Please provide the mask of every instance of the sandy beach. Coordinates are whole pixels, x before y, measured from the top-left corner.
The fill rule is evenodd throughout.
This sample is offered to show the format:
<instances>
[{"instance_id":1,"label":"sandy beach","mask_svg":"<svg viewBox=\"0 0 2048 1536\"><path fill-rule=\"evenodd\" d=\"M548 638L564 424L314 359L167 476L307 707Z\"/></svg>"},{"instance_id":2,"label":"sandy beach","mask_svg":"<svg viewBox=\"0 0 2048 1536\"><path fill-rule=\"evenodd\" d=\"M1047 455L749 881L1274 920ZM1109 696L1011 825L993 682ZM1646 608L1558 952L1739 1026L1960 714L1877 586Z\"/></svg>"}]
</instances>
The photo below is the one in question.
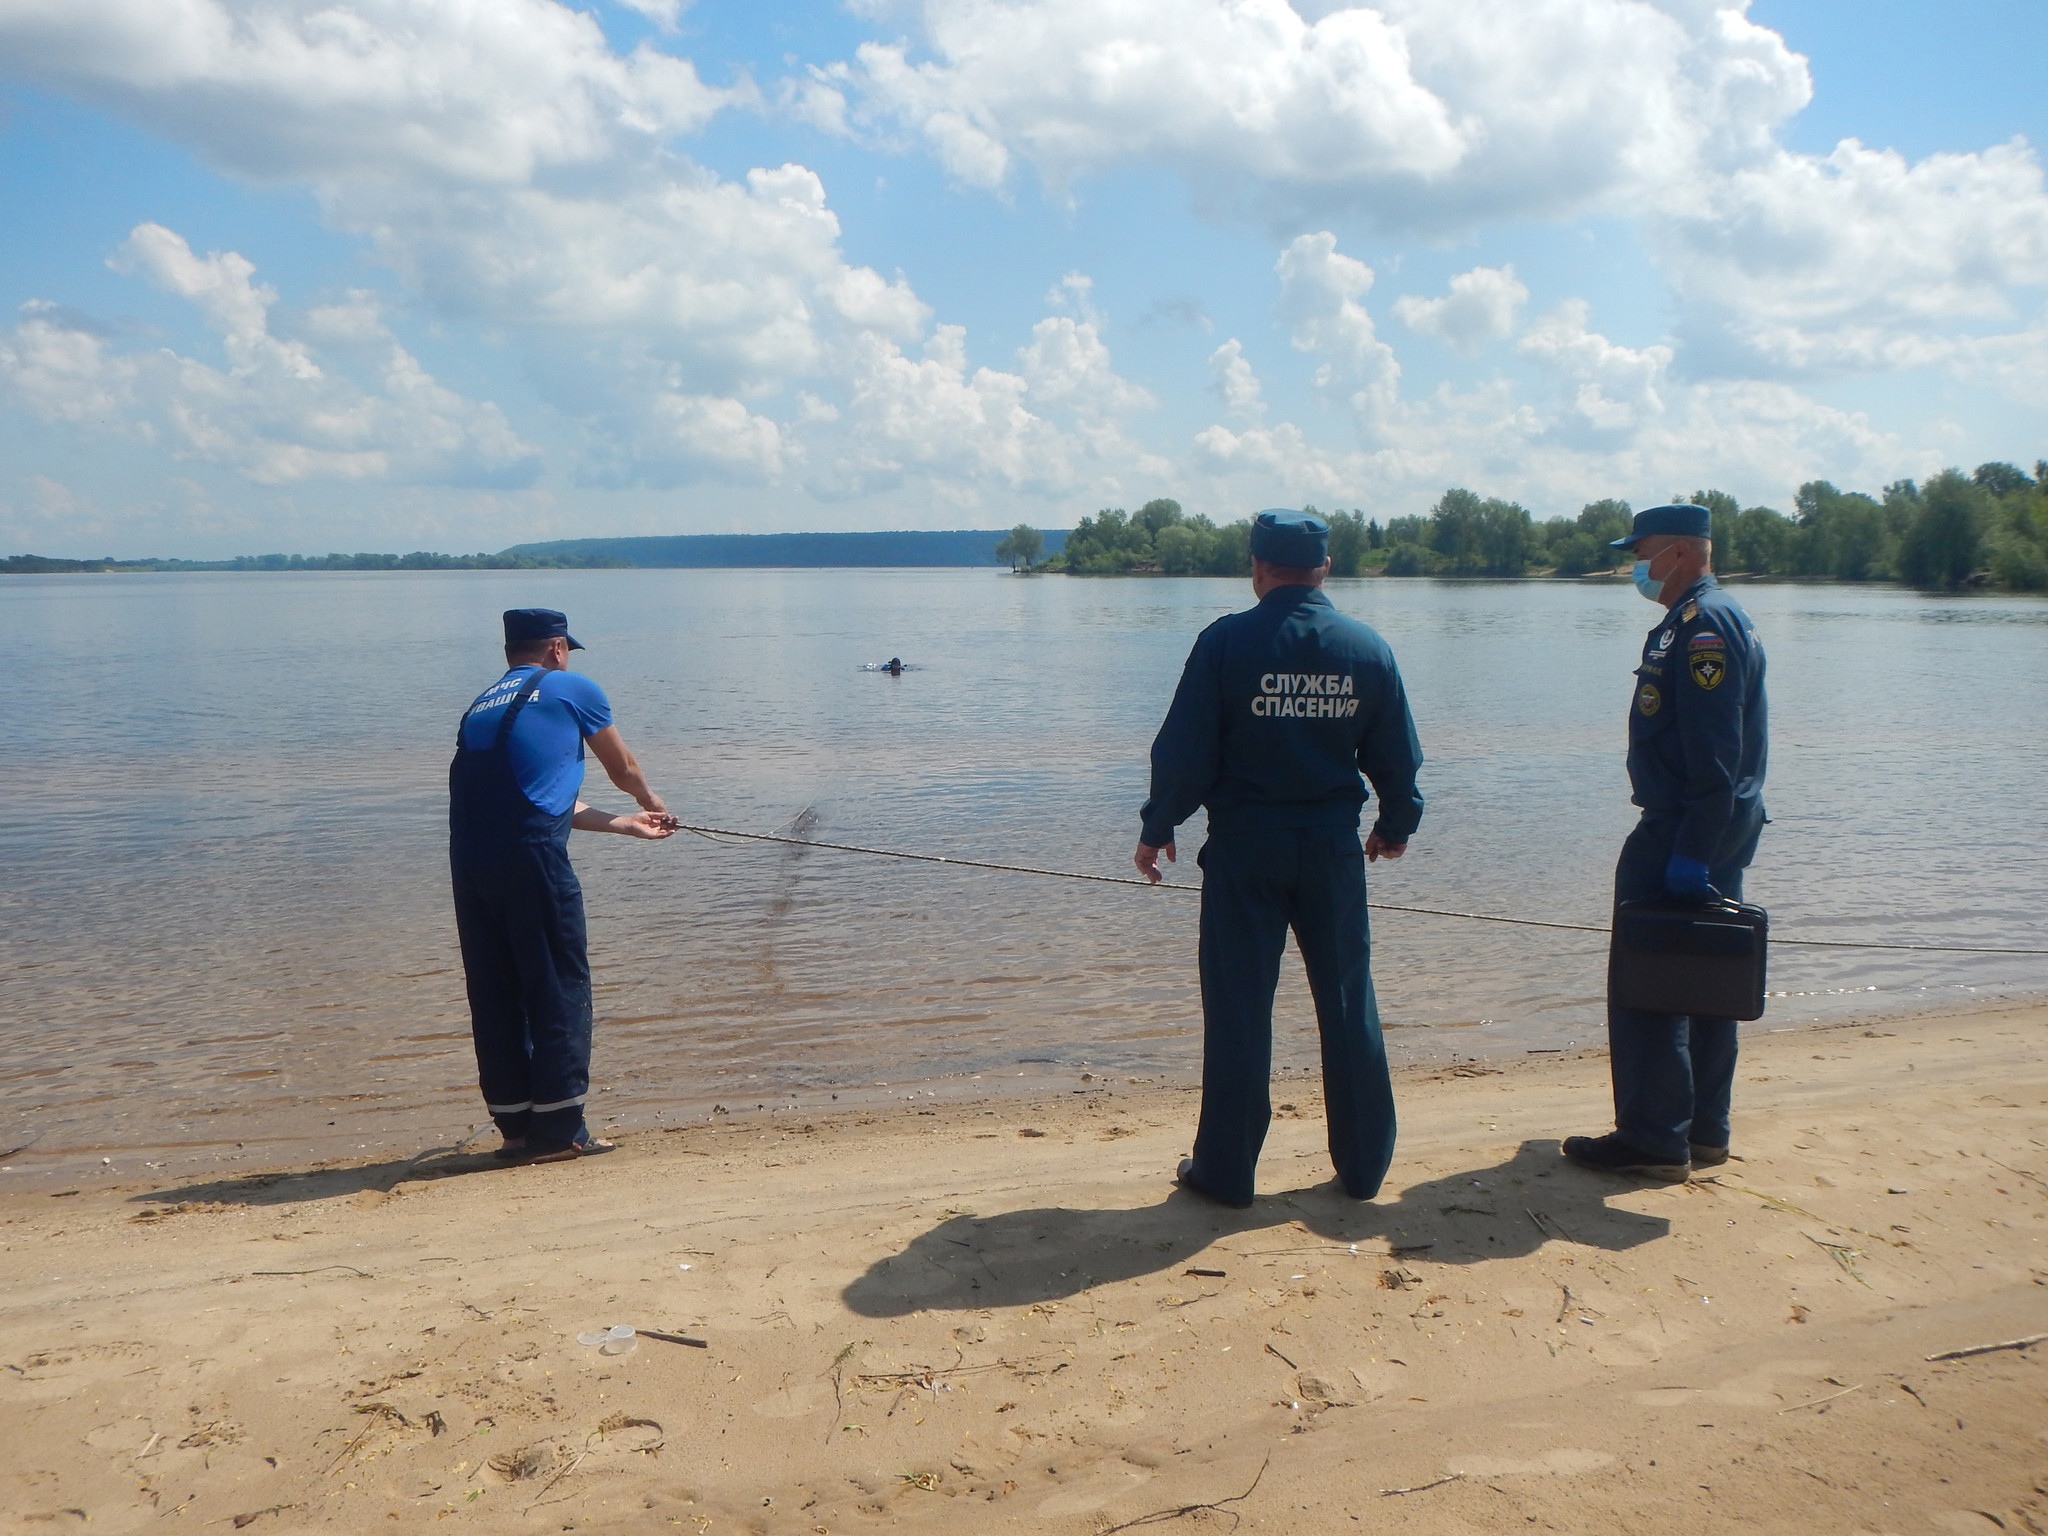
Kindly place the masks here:
<instances>
[{"instance_id":1,"label":"sandy beach","mask_svg":"<svg viewBox=\"0 0 2048 1536\"><path fill-rule=\"evenodd\" d=\"M1413 1072L1401 1079L1402 1144L1387 1192L1363 1207L1330 1191L1318 1103L1305 1096L1276 1119L1255 1209L1227 1213L1169 1188L1192 1131L1192 1094L1092 1078L1035 1099L766 1123L733 1120L626 1138L616 1154L572 1165L504 1170L468 1152L242 1176L203 1185L94 1187L5 1197L0 1214L0 1530L204 1529L786 1532L1154 1529L1979 1532L2048 1530L2048 1347L1927 1358L2048 1330L2048 1009L2037 1005L1756 1036L1738 1079L1736 1161L1683 1187L1652 1186L1564 1166L1556 1138L1608 1124L1605 1061L1595 1053ZM639 1338L621 1355L577 1340L617 1323L704 1342Z\"/></svg>"}]
</instances>

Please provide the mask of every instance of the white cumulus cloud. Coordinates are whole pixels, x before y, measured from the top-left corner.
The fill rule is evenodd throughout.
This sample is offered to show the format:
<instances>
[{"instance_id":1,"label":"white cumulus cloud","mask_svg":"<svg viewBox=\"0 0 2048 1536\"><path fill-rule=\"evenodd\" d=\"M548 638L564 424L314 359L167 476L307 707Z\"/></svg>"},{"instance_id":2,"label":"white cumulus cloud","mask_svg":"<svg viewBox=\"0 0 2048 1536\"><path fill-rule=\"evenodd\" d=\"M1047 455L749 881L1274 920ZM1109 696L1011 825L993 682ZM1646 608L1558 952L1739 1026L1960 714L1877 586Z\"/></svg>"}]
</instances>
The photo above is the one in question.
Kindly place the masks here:
<instances>
[{"instance_id":1,"label":"white cumulus cloud","mask_svg":"<svg viewBox=\"0 0 2048 1536\"><path fill-rule=\"evenodd\" d=\"M1512 265L1499 268L1478 267L1450 278L1448 295L1436 299L1404 294L1393 306L1395 315L1411 330L1440 338L1459 352L1472 353L1513 334L1520 310L1529 297L1529 290L1515 277Z\"/></svg>"},{"instance_id":2,"label":"white cumulus cloud","mask_svg":"<svg viewBox=\"0 0 2048 1536\"><path fill-rule=\"evenodd\" d=\"M1933 154L1916 163L1847 139L1826 158L1780 153L1703 188L1702 200L1663 228L1660 248L1699 329L1709 331L1743 362L1796 371L1864 371L1909 368L1945 358L1975 335L2008 329L2020 305L2014 290L2048 288L2048 198L2036 152L2019 140L1981 152Z\"/></svg>"},{"instance_id":3,"label":"white cumulus cloud","mask_svg":"<svg viewBox=\"0 0 2048 1536\"><path fill-rule=\"evenodd\" d=\"M866 44L852 60L814 74L808 88L832 94L841 131L913 136L963 182L996 188L1027 166L1062 197L1089 173L1137 162L1177 171L1205 210L1260 218L1283 232L1322 226L1339 209L1391 235L1436 235L1531 218L1559 220L1594 211L1637 220L1682 302L1681 335L1698 371L1728 374L1893 371L1945 360L1985 337L2009 336L2048 276L2048 207L2036 153L2022 142L1911 160L1846 139L1829 155L1796 154L1779 143L1779 131L1812 97L1806 60L1747 14L1747 0L1415 0L1293 5L1283 0L918 0L886 11L907 23L904 41ZM1512 290L1473 273L1466 291L1404 301L1397 311L1410 325L1472 350L1505 334Z\"/></svg>"},{"instance_id":4,"label":"white cumulus cloud","mask_svg":"<svg viewBox=\"0 0 2048 1536\"><path fill-rule=\"evenodd\" d=\"M1212 203L1249 205L1278 218L1326 217L1333 200L1389 229L1447 230L1485 219L1555 215L1687 180L1699 166L1737 163L1768 148L1776 126L1811 97L1805 62L1733 5L1684 0L1398 0L1326 7L1311 21L1284 0L926 0L905 8L917 31L907 43L872 43L812 84L859 101L858 117L917 133L954 175L975 185L998 186L1023 161L1056 187L1116 162L1147 160L1181 170Z\"/></svg>"},{"instance_id":5,"label":"white cumulus cloud","mask_svg":"<svg viewBox=\"0 0 2048 1536\"><path fill-rule=\"evenodd\" d=\"M1666 406L1660 389L1674 359L1671 347L1660 344L1632 349L1588 328L1590 305L1583 299L1570 299L1534 323L1519 343L1519 352L1553 370L1564 383L1569 404L1568 425L1607 434L1636 428L1663 414Z\"/></svg>"},{"instance_id":6,"label":"white cumulus cloud","mask_svg":"<svg viewBox=\"0 0 2048 1536\"><path fill-rule=\"evenodd\" d=\"M1367 264L1337 251L1335 236L1327 231L1296 237L1282 252L1275 266L1281 280L1277 309L1295 347L1319 358L1315 381L1319 388L1343 398L1364 424L1383 418L1395 403L1400 373L1392 348L1378 338L1373 320L1359 300L1371 288L1376 276Z\"/></svg>"},{"instance_id":7,"label":"white cumulus cloud","mask_svg":"<svg viewBox=\"0 0 2048 1536\"><path fill-rule=\"evenodd\" d=\"M516 184L545 169L595 165L613 157L621 144L693 131L724 107L752 97L749 87L706 87L688 62L645 46L621 57L609 47L594 17L551 0L0 0L0 50L9 72L120 110L242 175L289 180L424 175L465 183Z\"/></svg>"},{"instance_id":8,"label":"white cumulus cloud","mask_svg":"<svg viewBox=\"0 0 2048 1536\"><path fill-rule=\"evenodd\" d=\"M1208 360L1214 388L1221 397L1230 416L1242 423L1256 426L1263 422L1265 411L1262 387L1254 369L1246 357L1240 340L1233 336L1216 349Z\"/></svg>"},{"instance_id":9,"label":"white cumulus cloud","mask_svg":"<svg viewBox=\"0 0 2048 1536\"><path fill-rule=\"evenodd\" d=\"M67 320L48 306L30 303L13 333L0 337L0 384L29 415L165 445L178 458L221 464L262 485L327 479L429 484L507 485L529 482L537 467L535 451L519 439L495 405L466 399L433 379L385 327L366 294L316 314L315 331L364 351L358 370L319 357L306 341L275 334L269 318L276 293L254 280L254 266L234 251L198 256L177 233L154 223L136 227L114 262L193 304L217 336L226 368L164 349L119 352L105 336Z\"/></svg>"}]
</instances>

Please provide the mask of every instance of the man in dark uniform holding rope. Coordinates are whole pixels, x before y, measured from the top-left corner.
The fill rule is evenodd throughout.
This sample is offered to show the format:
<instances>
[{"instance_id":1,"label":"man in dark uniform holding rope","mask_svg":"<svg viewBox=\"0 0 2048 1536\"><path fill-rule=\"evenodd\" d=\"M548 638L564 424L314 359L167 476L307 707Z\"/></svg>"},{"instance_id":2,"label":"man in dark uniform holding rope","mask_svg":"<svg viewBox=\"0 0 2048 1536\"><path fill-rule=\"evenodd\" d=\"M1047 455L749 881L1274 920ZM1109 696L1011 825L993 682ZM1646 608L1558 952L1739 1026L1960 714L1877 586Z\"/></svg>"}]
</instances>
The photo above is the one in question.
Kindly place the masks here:
<instances>
[{"instance_id":1,"label":"man in dark uniform holding rope","mask_svg":"<svg viewBox=\"0 0 2048 1536\"><path fill-rule=\"evenodd\" d=\"M1614 901L1660 896L1741 899L1744 871L1753 858L1766 819L1761 796L1768 752L1764 654L1749 617L1711 575L1711 513L1695 505L1666 505L1638 512L1631 533L1613 546L1634 552L1633 578L1640 593L1668 610L1650 630L1637 670L1629 720L1628 773L1641 817L1621 848ZM1608 1015L1616 1130L1600 1137L1572 1136L1563 1142L1564 1155L1588 1167L1674 1180L1727 1161L1738 1027L1733 1019L1651 1013L1609 1006Z\"/></svg>"},{"instance_id":2,"label":"man in dark uniform holding rope","mask_svg":"<svg viewBox=\"0 0 2048 1536\"><path fill-rule=\"evenodd\" d=\"M589 1084L592 1002L583 901L566 849L571 827L655 840L671 837L676 827L613 723L608 699L595 682L567 670L570 650L580 649L558 610L516 609L503 613L507 673L474 701L463 716L450 773L450 852L455 905L482 1096L504 1139L500 1157L536 1161L572 1158L612 1149L588 1131L583 1111ZM579 797L586 741L613 783L643 807L637 813L615 816L586 805Z\"/></svg>"},{"instance_id":3,"label":"man in dark uniform holding rope","mask_svg":"<svg viewBox=\"0 0 2048 1536\"><path fill-rule=\"evenodd\" d=\"M1209 836L1203 848L1199 964L1205 1023L1202 1107L1193 1156L1179 1164L1179 1184L1222 1205L1251 1205L1256 1165L1269 1124L1273 999L1287 932L1294 931L1314 997L1320 1030L1329 1147L1340 1185L1354 1199L1376 1196L1391 1160L1396 1130L1393 1097L1371 980L1365 863L1403 855L1424 805L1415 785L1422 754L1390 647L1372 629L1337 612L1321 588L1327 570L1328 526L1301 511L1259 513L1250 534L1256 608L1217 620L1198 637L1152 752L1152 788L1134 861L1149 881L1160 881L1159 855L1175 860L1174 829L1200 806L1208 808ZM1379 798L1379 816L1362 845L1357 831L1368 779Z\"/></svg>"}]
</instances>

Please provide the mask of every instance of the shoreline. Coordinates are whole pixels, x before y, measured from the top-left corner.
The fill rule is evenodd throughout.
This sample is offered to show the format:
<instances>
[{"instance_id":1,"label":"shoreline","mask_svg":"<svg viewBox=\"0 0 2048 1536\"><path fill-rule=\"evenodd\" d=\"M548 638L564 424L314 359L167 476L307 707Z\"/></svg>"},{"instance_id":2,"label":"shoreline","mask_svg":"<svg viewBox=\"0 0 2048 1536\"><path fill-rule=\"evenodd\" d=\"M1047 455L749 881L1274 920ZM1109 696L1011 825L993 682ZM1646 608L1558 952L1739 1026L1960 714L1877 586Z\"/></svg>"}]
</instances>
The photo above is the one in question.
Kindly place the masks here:
<instances>
[{"instance_id":1,"label":"shoreline","mask_svg":"<svg viewBox=\"0 0 2048 1536\"><path fill-rule=\"evenodd\" d=\"M1313 1102L1276 1117L1253 1210L1225 1212L1169 1186L1192 1131L1192 1094L1177 1089L704 1125L631 1135L605 1158L523 1169L443 1156L51 1195L0 1193L0 1353L12 1401L0 1479L0 1531L48 1531L52 1520L126 1532L171 1514L274 1531L442 1528L838 1532L880 1528L1088 1532L1185 1505L1222 1503L1256 1530L1623 1531L1812 1530L1817 1506L1840 1528L1898 1532L2048 1522L2048 1497L2033 1487L2048 1396L2048 1348L1925 1357L2039 1334L2048 1310L2048 1007L2034 1004L1755 1037L1738 1076L1735 1162L1683 1186L1648 1185L1563 1164L1555 1139L1606 1124L1606 1074L1596 1055L1544 1056L1519 1073L1465 1063L1403 1077L1401 1146L1387 1190L1365 1205L1334 1195ZM576 1339L617 1322L705 1341L702 1349L647 1337L614 1358Z\"/></svg>"},{"instance_id":2,"label":"shoreline","mask_svg":"<svg viewBox=\"0 0 2048 1536\"><path fill-rule=\"evenodd\" d=\"M369 1105L370 1115L344 1127L335 1122L364 1109L361 1093L299 1101L288 1112L265 1106L236 1116L232 1106L214 1113L237 1126L217 1140L86 1141L48 1146L37 1136L0 1155L0 1201L62 1189L99 1190L136 1183L267 1175L289 1170L343 1168L367 1161L424 1157L468 1140L488 1147L494 1134L475 1092L465 1040L456 1077L417 1089L415 1102ZM1185 1064L1132 1071L1094 1062L1063 1042L1062 1055L1018 1059L1013 1065L919 1077L736 1091L732 1083L635 1103L632 1082L607 1082L600 1059L590 1119L599 1135L636 1137L715 1125L771 1125L792 1117L814 1121L932 1108L979 1110L1057 1095L1111 1099L1197 1092L1200 1078L1199 1025L1189 1025ZM1507 1071L1547 1061L1606 1060L1605 1038L1582 1044L1527 1046L1518 1033L1504 1036L1466 1025L1395 1025L1387 1028L1397 1094L1405 1083L1469 1065ZM1763 1038L1971 1017L1983 1012L2048 1006L2048 994L2018 991L1956 999L1921 1007L1771 1025L1768 1017L1741 1030L1744 1050ZM1274 1102L1298 1093L1321 1099L1313 1016L1276 1020Z\"/></svg>"},{"instance_id":3,"label":"shoreline","mask_svg":"<svg viewBox=\"0 0 2048 1536\"><path fill-rule=\"evenodd\" d=\"M380 1158L422 1157L468 1138L488 1146L493 1133L470 1078L467 1041L460 1047L458 1076L417 1089L414 1102L369 1105L370 1115L344 1127L335 1122L364 1109L361 1093L298 1101L288 1111L266 1106L236 1114L232 1105L214 1113L237 1127L217 1140L96 1140L46 1145L39 1135L0 1153L0 1199L65 1189L97 1190L135 1182L261 1175L297 1168L337 1168ZM670 1133L694 1126L875 1115L910 1108L983 1109L1056 1094L1108 1098L1197 1091L1200 1071L1199 1025L1189 1025L1185 1064L1148 1067L1137 1076L1119 1066L1093 1062L1065 1042L1058 1057L1019 1058L1013 1065L919 1077L734 1091L732 1083L636 1103L631 1081L607 1082L600 1058L591 1114L593 1129L608 1137ZM1536 1046L1469 1025L1393 1025L1386 1029L1397 1092L1409 1081L1470 1064L1508 1070L1552 1060L1606 1059L1605 1041ZM1767 1037L1972 1016L1983 1011L2048 1006L2048 994L2018 991L1956 999L1915 1008L1771 1025L1767 1018L1742 1028L1743 1048ZM1275 1102L1297 1091L1320 1101L1313 1016L1276 1020Z\"/></svg>"}]
</instances>

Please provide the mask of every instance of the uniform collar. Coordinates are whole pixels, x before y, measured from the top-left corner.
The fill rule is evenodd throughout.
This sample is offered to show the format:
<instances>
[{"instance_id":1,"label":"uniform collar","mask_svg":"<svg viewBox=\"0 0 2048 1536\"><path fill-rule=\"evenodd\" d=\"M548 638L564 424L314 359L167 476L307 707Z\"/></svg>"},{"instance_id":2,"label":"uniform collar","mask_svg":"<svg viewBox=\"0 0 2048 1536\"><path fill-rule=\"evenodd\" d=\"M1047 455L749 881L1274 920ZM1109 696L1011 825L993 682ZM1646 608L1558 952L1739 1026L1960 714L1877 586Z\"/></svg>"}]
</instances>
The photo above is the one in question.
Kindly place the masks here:
<instances>
[{"instance_id":1,"label":"uniform collar","mask_svg":"<svg viewBox=\"0 0 2048 1536\"><path fill-rule=\"evenodd\" d=\"M1680 596L1650 628L1653 633L1667 625L1681 622L1679 617L1688 602L1694 601L1710 590L1718 589L1719 584L1712 572L1706 572L1687 588Z\"/></svg>"},{"instance_id":2,"label":"uniform collar","mask_svg":"<svg viewBox=\"0 0 2048 1536\"><path fill-rule=\"evenodd\" d=\"M1278 602L1297 604L1305 601L1329 605L1330 600L1322 588L1308 585L1297 584L1272 588L1260 601L1261 606Z\"/></svg>"}]
</instances>

